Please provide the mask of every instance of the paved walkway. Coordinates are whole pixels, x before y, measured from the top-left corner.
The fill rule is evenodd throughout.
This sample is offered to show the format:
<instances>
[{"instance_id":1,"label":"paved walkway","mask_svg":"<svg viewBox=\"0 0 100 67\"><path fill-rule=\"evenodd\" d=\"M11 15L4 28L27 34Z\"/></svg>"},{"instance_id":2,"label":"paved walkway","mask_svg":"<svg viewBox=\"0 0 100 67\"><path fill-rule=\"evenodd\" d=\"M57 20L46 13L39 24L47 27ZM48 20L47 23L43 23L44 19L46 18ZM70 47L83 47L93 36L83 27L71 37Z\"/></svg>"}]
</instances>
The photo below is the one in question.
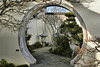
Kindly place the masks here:
<instances>
[{"instance_id":1,"label":"paved walkway","mask_svg":"<svg viewBox=\"0 0 100 67\"><path fill-rule=\"evenodd\" d=\"M43 48L36 49L33 51L35 51L32 55L37 59L37 63L33 65L29 66L32 67L72 67L69 65L70 59L70 58L65 57L57 55L55 55L49 52L50 47L45 47Z\"/></svg>"}]
</instances>

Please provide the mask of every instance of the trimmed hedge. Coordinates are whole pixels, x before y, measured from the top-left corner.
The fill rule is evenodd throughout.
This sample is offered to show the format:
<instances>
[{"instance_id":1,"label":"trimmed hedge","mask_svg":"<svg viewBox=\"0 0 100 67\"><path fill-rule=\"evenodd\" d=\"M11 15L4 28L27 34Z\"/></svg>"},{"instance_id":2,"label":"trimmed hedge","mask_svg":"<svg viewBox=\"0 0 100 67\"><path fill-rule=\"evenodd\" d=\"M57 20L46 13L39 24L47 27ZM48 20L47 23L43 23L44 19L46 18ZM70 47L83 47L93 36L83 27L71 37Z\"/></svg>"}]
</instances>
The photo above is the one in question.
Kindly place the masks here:
<instances>
[{"instance_id":1,"label":"trimmed hedge","mask_svg":"<svg viewBox=\"0 0 100 67\"><path fill-rule=\"evenodd\" d=\"M0 67L30 67L26 64L20 65L16 66L16 65L12 63L8 63L5 59L1 59L0 63Z\"/></svg>"}]
</instances>

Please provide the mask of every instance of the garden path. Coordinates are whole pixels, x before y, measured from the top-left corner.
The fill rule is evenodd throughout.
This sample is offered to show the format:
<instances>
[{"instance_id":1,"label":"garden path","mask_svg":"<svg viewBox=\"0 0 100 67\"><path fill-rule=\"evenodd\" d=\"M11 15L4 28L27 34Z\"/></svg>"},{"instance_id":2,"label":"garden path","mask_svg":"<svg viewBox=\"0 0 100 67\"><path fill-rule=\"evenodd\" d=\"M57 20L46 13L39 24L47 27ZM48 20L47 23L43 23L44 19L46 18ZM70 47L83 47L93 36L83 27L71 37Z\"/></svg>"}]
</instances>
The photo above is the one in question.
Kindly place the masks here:
<instances>
[{"instance_id":1,"label":"garden path","mask_svg":"<svg viewBox=\"0 0 100 67\"><path fill-rule=\"evenodd\" d=\"M29 66L31 67L71 67L69 63L71 59L69 58L57 55L55 55L49 52L49 49L52 47L42 47L44 48L40 48L33 50L35 51L32 55L36 58L37 62L36 64L32 65Z\"/></svg>"}]
</instances>

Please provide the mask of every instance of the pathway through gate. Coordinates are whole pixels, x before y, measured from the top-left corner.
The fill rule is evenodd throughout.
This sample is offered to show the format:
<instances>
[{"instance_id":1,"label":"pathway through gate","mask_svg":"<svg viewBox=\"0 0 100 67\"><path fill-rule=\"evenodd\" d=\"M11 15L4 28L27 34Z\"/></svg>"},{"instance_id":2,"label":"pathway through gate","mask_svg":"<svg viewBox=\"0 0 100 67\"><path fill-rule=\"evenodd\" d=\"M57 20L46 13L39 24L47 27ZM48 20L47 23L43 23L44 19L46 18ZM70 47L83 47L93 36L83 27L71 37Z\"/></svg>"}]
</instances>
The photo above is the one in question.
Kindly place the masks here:
<instances>
[{"instance_id":1,"label":"pathway through gate","mask_svg":"<svg viewBox=\"0 0 100 67\"><path fill-rule=\"evenodd\" d=\"M50 47L44 47L42 48L37 49L33 50L35 51L32 55L36 58L37 62L36 64L29 66L32 67L71 67L70 64L69 64L71 59L69 58L57 55L55 55L49 52Z\"/></svg>"}]
</instances>

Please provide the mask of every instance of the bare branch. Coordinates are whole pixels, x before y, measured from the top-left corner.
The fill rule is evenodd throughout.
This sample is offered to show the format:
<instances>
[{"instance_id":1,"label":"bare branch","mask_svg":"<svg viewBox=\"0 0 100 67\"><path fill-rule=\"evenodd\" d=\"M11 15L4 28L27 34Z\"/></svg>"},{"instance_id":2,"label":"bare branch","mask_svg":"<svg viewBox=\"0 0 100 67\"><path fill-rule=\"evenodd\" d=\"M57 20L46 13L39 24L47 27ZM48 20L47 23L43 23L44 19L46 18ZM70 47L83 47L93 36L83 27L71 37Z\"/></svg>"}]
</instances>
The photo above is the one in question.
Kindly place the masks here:
<instances>
[{"instance_id":1,"label":"bare branch","mask_svg":"<svg viewBox=\"0 0 100 67\"><path fill-rule=\"evenodd\" d=\"M13 14L15 14L22 16L29 10L29 8L28 9L23 9L26 8L26 6L28 6L28 4L25 3L20 1L7 1L7 0L3 0L3 2L0 2L2 4L0 5L0 28L4 28L4 27L12 30L11 30L16 31L19 29L19 25L20 25L21 19L16 18ZM23 8L23 7L25 7ZM12 14L12 13L14 13Z\"/></svg>"},{"instance_id":2,"label":"bare branch","mask_svg":"<svg viewBox=\"0 0 100 67\"><path fill-rule=\"evenodd\" d=\"M5 28L13 29L13 31L17 31L19 28L19 24L18 23L14 23L11 21L4 19L0 19L0 25L2 25L2 27L7 27Z\"/></svg>"}]
</instances>

